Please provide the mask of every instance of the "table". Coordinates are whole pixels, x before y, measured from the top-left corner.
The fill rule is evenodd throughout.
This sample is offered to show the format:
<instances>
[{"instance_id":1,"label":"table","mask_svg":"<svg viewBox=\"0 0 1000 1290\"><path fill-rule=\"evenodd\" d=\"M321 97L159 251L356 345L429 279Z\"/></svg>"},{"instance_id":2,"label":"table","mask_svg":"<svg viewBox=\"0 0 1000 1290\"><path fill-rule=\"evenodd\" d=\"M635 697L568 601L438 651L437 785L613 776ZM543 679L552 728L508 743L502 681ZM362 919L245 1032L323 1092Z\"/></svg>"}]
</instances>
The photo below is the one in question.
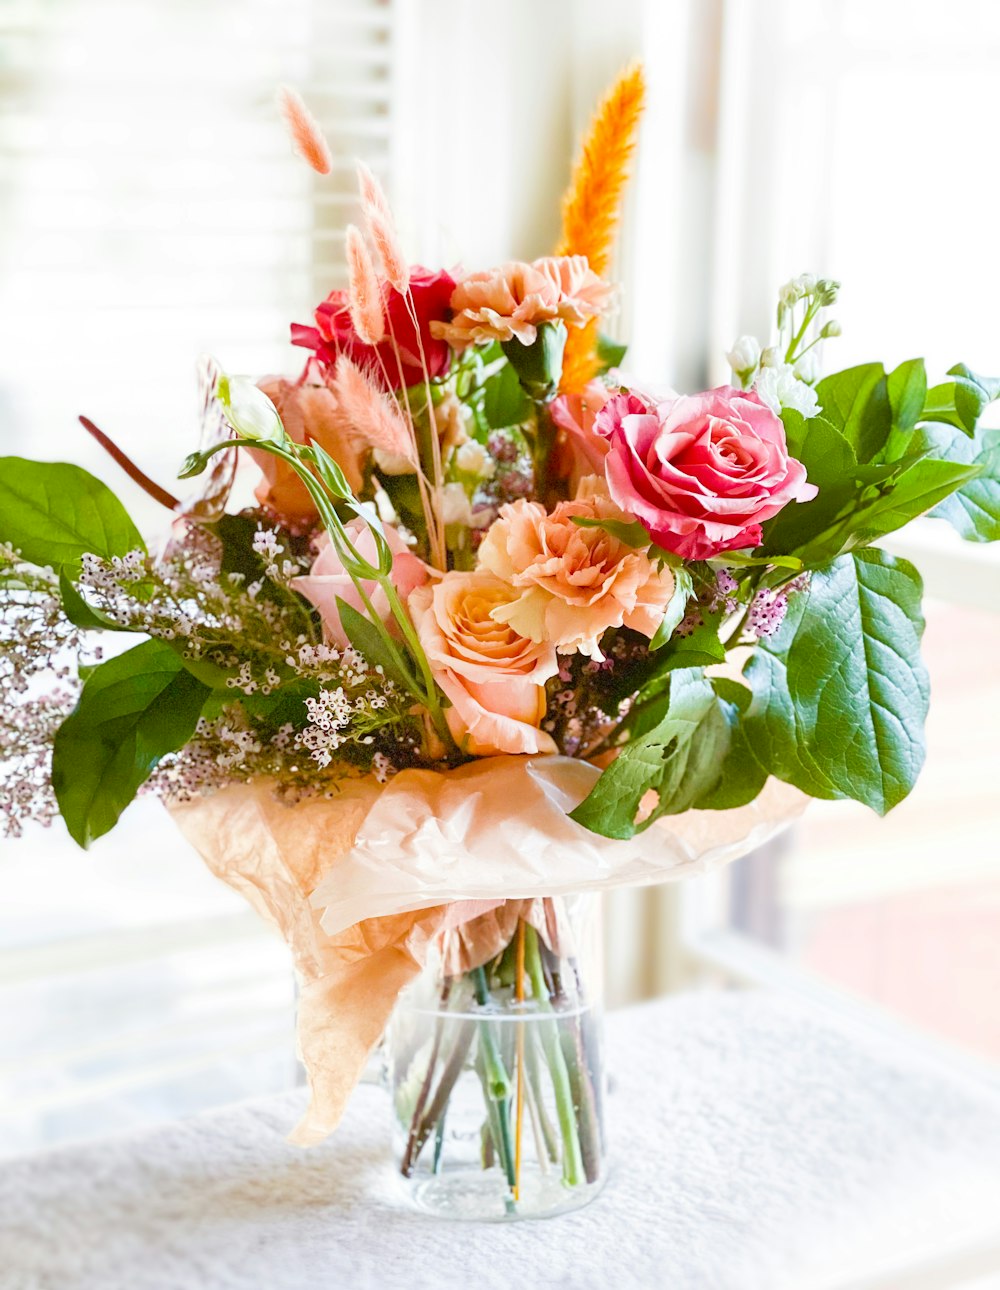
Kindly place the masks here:
<instances>
[{"instance_id":1,"label":"table","mask_svg":"<svg viewBox=\"0 0 1000 1290\"><path fill-rule=\"evenodd\" d=\"M505 1225L443 1223L402 1206L389 1160L387 1095L378 1085L359 1086L339 1133L321 1147L304 1153L283 1141L303 1106L303 1090L249 1102L142 1132L36 1153L0 1165L0 1286L8 1290L295 1290L387 1288L601 1290L807 1290L811 1287L956 1287L964 1253L947 1253L969 1242L976 1275L1000 1266L1000 1091L901 1042L864 1031L814 1006L769 992L706 991L628 1009L607 1018L613 1086L608 1124L616 1167L604 1192L589 1208L553 1220ZM912 1283L901 1265L926 1256L932 1261ZM934 1281L934 1258L953 1269Z\"/></svg>"}]
</instances>

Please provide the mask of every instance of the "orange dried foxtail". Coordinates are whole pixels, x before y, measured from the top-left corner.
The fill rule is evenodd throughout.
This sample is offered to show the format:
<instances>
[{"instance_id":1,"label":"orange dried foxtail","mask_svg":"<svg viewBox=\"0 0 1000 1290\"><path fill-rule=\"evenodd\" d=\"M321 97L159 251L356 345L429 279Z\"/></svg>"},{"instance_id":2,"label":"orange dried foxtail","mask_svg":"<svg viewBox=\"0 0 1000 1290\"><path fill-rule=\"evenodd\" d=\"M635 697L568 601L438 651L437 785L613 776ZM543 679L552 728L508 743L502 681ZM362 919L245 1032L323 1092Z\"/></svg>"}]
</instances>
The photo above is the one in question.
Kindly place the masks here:
<instances>
[{"instance_id":1,"label":"orange dried foxtail","mask_svg":"<svg viewBox=\"0 0 1000 1290\"><path fill-rule=\"evenodd\" d=\"M597 107L581 147L562 206L562 230L557 252L561 255L585 255L595 273L605 277L610 266L625 185L629 179L640 119L645 104L645 83L641 64L635 62L622 72ZM593 320L583 328L571 330L567 340L561 389L577 393L597 373L600 365L596 355L597 321Z\"/></svg>"},{"instance_id":2,"label":"orange dried foxtail","mask_svg":"<svg viewBox=\"0 0 1000 1290\"><path fill-rule=\"evenodd\" d=\"M316 120L297 91L287 86L281 86L277 92L277 104L290 135L294 150L319 175L329 175L332 169L332 158L329 147Z\"/></svg>"}]
</instances>

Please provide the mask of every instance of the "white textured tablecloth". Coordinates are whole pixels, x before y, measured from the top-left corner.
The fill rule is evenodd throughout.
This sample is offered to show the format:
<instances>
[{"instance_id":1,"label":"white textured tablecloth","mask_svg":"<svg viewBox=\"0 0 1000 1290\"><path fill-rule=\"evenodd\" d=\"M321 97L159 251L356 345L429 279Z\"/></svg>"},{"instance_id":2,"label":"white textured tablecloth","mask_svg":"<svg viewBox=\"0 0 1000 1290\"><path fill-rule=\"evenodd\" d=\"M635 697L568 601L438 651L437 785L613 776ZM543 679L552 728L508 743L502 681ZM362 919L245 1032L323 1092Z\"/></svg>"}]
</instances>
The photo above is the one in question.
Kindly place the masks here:
<instances>
[{"instance_id":1,"label":"white textured tablecloth","mask_svg":"<svg viewBox=\"0 0 1000 1290\"><path fill-rule=\"evenodd\" d=\"M376 1086L359 1087L337 1136L307 1153L283 1142L302 1107L302 1092L246 1103L154 1130L36 1154L0 1164L0 1285L5 1290L362 1290L366 1287L498 1290L605 1290L795 1290L854 1283L841 1272L954 1242L1000 1222L1000 1095L892 1043L854 1032L815 1010L771 994L711 992L651 1004L608 1017L613 1087L608 1116L616 1170L600 1198L584 1210L551 1221L511 1224L446 1224L401 1207L388 1154L388 1096Z\"/></svg>"}]
</instances>

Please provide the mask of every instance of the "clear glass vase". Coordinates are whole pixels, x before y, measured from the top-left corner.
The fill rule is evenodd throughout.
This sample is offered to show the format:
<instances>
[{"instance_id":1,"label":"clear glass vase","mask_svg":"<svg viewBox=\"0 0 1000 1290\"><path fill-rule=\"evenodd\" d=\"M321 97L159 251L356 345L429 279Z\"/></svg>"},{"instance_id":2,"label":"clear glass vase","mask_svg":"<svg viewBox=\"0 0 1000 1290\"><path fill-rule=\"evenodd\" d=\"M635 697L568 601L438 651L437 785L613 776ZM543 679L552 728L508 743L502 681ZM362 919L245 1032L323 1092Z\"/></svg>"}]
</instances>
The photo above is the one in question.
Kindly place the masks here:
<instances>
[{"instance_id":1,"label":"clear glass vase","mask_svg":"<svg viewBox=\"0 0 1000 1290\"><path fill-rule=\"evenodd\" d=\"M385 1052L392 1099L396 1162L403 1184L418 1207L442 1217L500 1221L559 1214L586 1204L600 1189L605 1178L604 1083L602 1054L600 897L589 895L512 902L455 927L437 937L420 976L402 994L387 1030Z\"/></svg>"}]
</instances>

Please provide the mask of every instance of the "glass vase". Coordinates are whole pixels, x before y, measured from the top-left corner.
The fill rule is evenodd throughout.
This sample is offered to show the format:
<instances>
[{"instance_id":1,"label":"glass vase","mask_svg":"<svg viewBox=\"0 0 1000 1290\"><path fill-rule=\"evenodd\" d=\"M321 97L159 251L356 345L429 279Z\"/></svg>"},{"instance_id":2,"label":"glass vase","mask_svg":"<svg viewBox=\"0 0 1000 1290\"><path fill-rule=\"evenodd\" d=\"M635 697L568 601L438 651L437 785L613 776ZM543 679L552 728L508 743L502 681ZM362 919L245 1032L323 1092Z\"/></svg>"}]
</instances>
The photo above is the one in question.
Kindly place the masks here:
<instances>
[{"instance_id":1,"label":"glass vase","mask_svg":"<svg viewBox=\"0 0 1000 1290\"><path fill-rule=\"evenodd\" d=\"M385 1051L393 1108L395 1156L401 1182L418 1208L448 1218L502 1221L551 1216L577 1208L595 1197L605 1179L604 1084L602 1053L600 896L588 895L509 902L491 913L474 915L435 938L420 976L402 993L387 1031Z\"/></svg>"}]
</instances>

